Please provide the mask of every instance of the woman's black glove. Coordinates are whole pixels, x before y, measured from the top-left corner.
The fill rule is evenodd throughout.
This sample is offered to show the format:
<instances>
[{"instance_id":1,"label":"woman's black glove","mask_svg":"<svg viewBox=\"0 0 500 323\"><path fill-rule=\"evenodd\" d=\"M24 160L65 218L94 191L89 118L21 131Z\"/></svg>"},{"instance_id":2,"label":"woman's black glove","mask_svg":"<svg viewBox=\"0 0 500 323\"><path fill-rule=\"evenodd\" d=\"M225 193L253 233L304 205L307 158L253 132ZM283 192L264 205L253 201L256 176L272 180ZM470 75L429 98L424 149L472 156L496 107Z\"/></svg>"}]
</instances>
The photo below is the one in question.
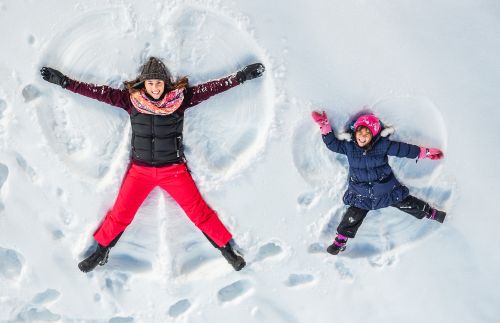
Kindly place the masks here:
<instances>
[{"instance_id":1,"label":"woman's black glove","mask_svg":"<svg viewBox=\"0 0 500 323\"><path fill-rule=\"evenodd\" d=\"M259 77L264 73L265 69L264 65L260 63L256 63L249 65L244 68L236 73L237 80L241 83L245 82L247 80L253 79Z\"/></svg>"},{"instance_id":2,"label":"woman's black glove","mask_svg":"<svg viewBox=\"0 0 500 323\"><path fill-rule=\"evenodd\" d=\"M47 67L43 67L40 71L43 79L51 83L59 85L63 88L66 88L69 84L69 78L60 72L54 69Z\"/></svg>"}]
</instances>

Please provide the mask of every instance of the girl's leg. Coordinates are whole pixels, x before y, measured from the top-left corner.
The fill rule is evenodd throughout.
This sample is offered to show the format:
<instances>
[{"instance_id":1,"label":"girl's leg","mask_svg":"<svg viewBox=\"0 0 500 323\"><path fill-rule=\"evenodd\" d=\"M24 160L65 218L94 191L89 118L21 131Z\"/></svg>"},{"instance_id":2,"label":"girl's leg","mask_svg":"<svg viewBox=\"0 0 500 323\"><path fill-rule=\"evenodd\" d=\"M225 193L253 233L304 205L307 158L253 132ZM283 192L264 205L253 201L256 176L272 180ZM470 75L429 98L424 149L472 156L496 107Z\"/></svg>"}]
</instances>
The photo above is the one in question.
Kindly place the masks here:
<instances>
[{"instance_id":1,"label":"girl's leg","mask_svg":"<svg viewBox=\"0 0 500 323\"><path fill-rule=\"evenodd\" d=\"M347 210L342 219L337 229L338 234L342 235L349 238L354 238L358 229L362 223L368 212L368 210L363 209L352 206L347 209Z\"/></svg>"},{"instance_id":2,"label":"girl's leg","mask_svg":"<svg viewBox=\"0 0 500 323\"><path fill-rule=\"evenodd\" d=\"M194 224L220 247L224 247L232 237L231 234L222 223L215 212L209 207L202 197L197 187L187 169L187 165L183 164L169 167L162 169L161 179L158 185L168 192L172 197L179 204L186 214Z\"/></svg>"},{"instance_id":3,"label":"girl's leg","mask_svg":"<svg viewBox=\"0 0 500 323\"><path fill-rule=\"evenodd\" d=\"M409 195L400 202L394 204L391 206L398 208L398 209L407 213L419 219L421 219L429 215L430 215L432 209L429 204L411 195Z\"/></svg>"},{"instance_id":4,"label":"girl's leg","mask_svg":"<svg viewBox=\"0 0 500 323\"><path fill-rule=\"evenodd\" d=\"M333 255L337 255L341 251L345 250L348 238L354 238L358 229L362 223L368 212L368 210L362 209L352 206L347 209L337 229L337 234L332 244L327 248L327 252Z\"/></svg>"},{"instance_id":5,"label":"girl's leg","mask_svg":"<svg viewBox=\"0 0 500 323\"><path fill-rule=\"evenodd\" d=\"M112 242L116 243L115 238L123 232L133 219L139 207L151 191L155 186L154 179L153 168L132 165L128 171L122 185L117 198L113 207L107 214L103 222L94 234L95 240L102 246L108 246Z\"/></svg>"},{"instance_id":6,"label":"girl's leg","mask_svg":"<svg viewBox=\"0 0 500 323\"><path fill-rule=\"evenodd\" d=\"M409 195L402 201L392 205L400 210L405 212L419 219L426 217L441 222L444 220L445 213L437 210L433 208L427 203L411 195Z\"/></svg>"}]
</instances>

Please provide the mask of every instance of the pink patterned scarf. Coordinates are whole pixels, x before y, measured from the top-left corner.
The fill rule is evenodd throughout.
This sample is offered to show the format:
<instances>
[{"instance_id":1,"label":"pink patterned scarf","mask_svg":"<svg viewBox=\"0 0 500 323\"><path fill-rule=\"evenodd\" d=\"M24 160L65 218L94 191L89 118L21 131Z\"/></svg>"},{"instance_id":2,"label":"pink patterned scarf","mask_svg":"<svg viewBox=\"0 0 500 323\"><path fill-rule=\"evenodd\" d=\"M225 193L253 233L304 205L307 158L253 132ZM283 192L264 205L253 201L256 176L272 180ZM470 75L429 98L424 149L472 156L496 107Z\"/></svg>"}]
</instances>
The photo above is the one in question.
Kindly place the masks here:
<instances>
[{"instance_id":1,"label":"pink patterned scarf","mask_svg":"<svg viewBox=\"0 0 500 323\"><path fill-rule=\"evenodd\" d=\"M162 115L167 115L171 114L177 110L181 105L184 99L183 90L185 89L176 89L167 93L161 101L153 101L148 98L144 90L130 94L131 101L134 106L139 112L147 114Z\"/></svg>"}]
</instances>

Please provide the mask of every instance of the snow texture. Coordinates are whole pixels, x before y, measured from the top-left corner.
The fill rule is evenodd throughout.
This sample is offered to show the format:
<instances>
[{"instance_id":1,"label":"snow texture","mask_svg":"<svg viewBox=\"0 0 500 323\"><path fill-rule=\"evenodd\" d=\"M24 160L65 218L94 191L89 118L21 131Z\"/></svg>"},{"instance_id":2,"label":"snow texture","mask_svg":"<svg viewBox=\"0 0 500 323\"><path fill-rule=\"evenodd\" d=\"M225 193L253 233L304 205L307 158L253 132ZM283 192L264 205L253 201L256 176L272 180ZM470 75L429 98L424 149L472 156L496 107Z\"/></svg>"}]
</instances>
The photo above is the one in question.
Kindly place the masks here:
<instances>
[{"instance_id":1,"label":"snow texture","mask_svg":"<svg viewBox=\"0 0 500 323\"><path fill-rule=\"evenodd\" d=\"M495 323L500 318L500 255L495 248L500 245L498 199L499 136L494 129L500 122L500 37L500 5L496 0L380 1L234 1L208 0L0 1L0 140L0 322L376 322ZM131 128L125 111L74 94L42 80L38 69L48 65L77 80L119 88L123 81L135 78L142 62L149 56L161 56L175 76L188 76L192 85L228 75L256 61L267 66L263 77L246 82L187 111L184 134L189 167L203 195L234 235L237 249L245 256L247 267L236 273L193 225L169 195L157 188L151 193L112 252L108 264L84 275L76 264L94 248L92 234L114 202L129 161ZM392 130L391 139L444 150L443 161L389 159L397 178L408 186L412 194L449 213L444 224L415 219L393 208L370 212L354 240L349 240L346 251L335 257L325 252L346 209L341 200L347 181L347 160L325 148L319 130L310 117L311 110L325 110L336 133L345 133L351 119L362 111L375 113Z\"/></svg>"}]
</instances>

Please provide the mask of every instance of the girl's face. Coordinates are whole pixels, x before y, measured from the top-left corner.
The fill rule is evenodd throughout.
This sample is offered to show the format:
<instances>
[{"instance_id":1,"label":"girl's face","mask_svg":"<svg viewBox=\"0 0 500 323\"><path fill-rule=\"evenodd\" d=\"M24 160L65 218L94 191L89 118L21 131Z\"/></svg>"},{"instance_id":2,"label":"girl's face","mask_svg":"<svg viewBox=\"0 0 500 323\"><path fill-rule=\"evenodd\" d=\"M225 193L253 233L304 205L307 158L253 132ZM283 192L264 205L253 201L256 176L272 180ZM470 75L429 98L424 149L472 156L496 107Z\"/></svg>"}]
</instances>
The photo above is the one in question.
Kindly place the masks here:
<instances>
[{"instance_id":1,"label":"girl's face","mask_svg":"<svg viewBox=\"0 0 500 323\"><path fill-rule=\"evenodd\" d=\"M371 142L372 138L372 135L369 129L365 127L360 127L356 130L355 135L356 141L359 147L363 147L367 145Z\"/></svg>"},{"instance_id":2,"label":"girl's face","mask_svg":"<svg viewBox=\"0 0 500 323\"><path fill-rule=\"evenodd\" d=\"M155 79L145 80L145 87L147 94L148 94L156 100L160 98L164 91L165 85L164 81L162 80Z\"/></svg>"}]
</instances>

